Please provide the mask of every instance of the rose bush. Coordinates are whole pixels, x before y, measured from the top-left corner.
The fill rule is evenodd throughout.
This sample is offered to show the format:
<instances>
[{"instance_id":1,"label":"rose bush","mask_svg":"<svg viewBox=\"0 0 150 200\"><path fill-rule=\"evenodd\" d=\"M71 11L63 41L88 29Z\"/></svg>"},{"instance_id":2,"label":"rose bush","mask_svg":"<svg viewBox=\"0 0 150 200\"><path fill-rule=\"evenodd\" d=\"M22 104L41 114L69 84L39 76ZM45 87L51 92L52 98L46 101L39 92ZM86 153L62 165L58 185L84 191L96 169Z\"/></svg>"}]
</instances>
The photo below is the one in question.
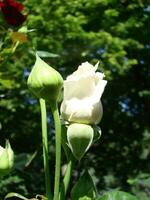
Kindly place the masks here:
<instances>
[{"instance_id":1,"label":"rose bush","mask_svg":"<svg viewBox=\"0 0 150 200\"><path fill-rule=\"evenodd\" d=\"M107 82L106 80L103 80L104 74L96 71L98 67L98 63L94 66L87 62L81 64L75 72L69 76L67 78L64 82L64 96L63 101L61 105L61 114L63 119L67 121L72 122L88 124L97 124L101 121L103 111L101 101L101 97Z\"/></svg>"}]
</instances>

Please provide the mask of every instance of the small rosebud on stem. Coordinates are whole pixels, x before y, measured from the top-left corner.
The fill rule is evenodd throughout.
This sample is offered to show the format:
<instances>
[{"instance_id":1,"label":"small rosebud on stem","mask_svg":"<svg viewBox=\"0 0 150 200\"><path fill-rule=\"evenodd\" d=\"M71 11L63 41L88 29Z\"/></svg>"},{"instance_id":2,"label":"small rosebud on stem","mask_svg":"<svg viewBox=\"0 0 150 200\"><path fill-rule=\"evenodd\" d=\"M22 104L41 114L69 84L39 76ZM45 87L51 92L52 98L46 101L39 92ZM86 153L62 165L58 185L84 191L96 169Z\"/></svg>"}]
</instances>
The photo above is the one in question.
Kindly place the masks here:
<instances>
[{"instance_id":1,"label":"small rosebud on stem","mask_svg":"<svg viewBox=\"0 0 150 200\"><path fill-rule=\"evenodd\" d=\"M29 91L30 89L32 93L39 98L43 98L44 100L53 101L58 101L62 87L63 83L63 79L60 74L46 63L36 54L36 61L34 66L28 78L27 85L28 83Z\"/></svg>"},{"instance_id":2,"label":"small rosebud on stem","mask_svg":"<svg viewBox=\"0 0 150 200\"><path fill-rule=\"evenodd\" d=\"M0 146L0 176L2 176L6 175L10 172L13 167L14 163L14 153L12 149L8 140L6 142L5 148L4 148Z\"/></svg>"}]
</instances>

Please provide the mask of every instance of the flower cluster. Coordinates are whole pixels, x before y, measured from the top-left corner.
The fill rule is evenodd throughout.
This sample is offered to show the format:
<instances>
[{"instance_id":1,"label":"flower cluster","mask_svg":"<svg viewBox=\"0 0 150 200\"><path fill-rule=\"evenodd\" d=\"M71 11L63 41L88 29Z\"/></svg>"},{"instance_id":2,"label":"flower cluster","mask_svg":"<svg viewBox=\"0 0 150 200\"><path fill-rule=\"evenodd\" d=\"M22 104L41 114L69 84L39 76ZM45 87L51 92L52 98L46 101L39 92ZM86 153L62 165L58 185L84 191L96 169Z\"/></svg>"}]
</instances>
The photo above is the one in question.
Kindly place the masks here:
<instances>
[{"instance_id":1,"label":"flower cluster","mask_svg":"<svg viewBox=\"0 0 150 200\"><path fill-rule=\"evenodd\" d=\"M23 15L21 12L23 11L24 7L21 3L17 2L14 0L2 0L4 1L0 2L0 8L4 17L4 18L9 25L16 26L20 26L26 19L26 15Z\"/></svg>"},{"instance_id":2,"label":"flower cluster","mask_svg":"<svg viewBox=\"0 0 150 200\"><path fill-rule=\"evenodd\" d=\"M103 80L105 74L96 71L98 67L98 63L94 66L87 62L81 64L75 72L67 77L67 78L64 82L64 95L60 110L62 119L70 125L67 128L67 142L74 156L79 160L80 160L91 145L95 137L96 132L97 128L93 129L100 121L102 117L103 111L101 101L101 97L107 82L106 80ZM28 78L28 86L32 93L38 97L38 98L42 98L52 103L52 101L58 101L62 86L63 86L63 80L60 74L55 70L49 66L40 58L36 54L36 61L34 66Z\"/></svg>"}]
</instances>

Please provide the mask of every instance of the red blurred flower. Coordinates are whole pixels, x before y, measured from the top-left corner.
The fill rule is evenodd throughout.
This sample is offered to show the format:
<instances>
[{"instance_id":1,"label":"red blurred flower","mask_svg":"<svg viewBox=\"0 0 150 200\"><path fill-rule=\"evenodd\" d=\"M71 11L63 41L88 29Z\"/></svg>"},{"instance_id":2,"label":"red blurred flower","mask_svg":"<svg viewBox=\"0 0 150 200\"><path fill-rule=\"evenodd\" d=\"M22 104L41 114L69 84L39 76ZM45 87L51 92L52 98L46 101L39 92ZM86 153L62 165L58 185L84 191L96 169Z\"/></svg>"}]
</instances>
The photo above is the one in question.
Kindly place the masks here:
<instances>
[{"instance_id":1,"label":"red blurred flower","mask_svg":"<svg viewBox=\"0 0 150 200\"><path fill-rule=\"evenodd\" d=\"M24 15L20 12L24 9L24 6L20 3L19 3L14 0L2 0L4 1L0 2L0 7L3 14L4 18L9 25L18 26L22 24L26 19L26 15Z\"/></svg>"}]
</instances>

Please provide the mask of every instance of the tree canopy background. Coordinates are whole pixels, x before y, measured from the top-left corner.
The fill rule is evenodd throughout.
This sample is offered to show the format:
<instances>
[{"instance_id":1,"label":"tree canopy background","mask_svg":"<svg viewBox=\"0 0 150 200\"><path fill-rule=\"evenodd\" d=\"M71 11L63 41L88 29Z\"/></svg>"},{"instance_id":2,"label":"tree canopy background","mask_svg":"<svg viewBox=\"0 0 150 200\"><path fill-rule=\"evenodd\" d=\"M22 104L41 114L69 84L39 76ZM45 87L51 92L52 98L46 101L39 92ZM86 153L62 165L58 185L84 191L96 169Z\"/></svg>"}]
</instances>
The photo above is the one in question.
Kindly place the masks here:
<instances>
[{"instance_id":1,"label":"tree canopy background","mask_svg":"<svg viewBox=\"0 0 150 200\"><path fill-rule=\"evenodd\" d=\"M62 74L64 78L75 70L83 62L88 61L93 64L100 60L99 70L105 73L108 83L102 99L104 110L104 115L100 125L102 132L102 137L90 149L83 160L74 171L73 180L77 179L79 175L76 170L82 171L84 165L87 167L93 176L99 193L102 193L107 190L118 189L131 192L139 196L143 200L149 199L150 195L150 132L149 126L150 112L150 80L149 82L150 74L149 68L150 58L150 0L74 0L57 0L53 1L45 0L28 0L21 1L24 5L27 18L23 26L32 31L25 31L24 36L28 38L13 51L15 43L12 36L12 32L16 32L18 28L10 26L4 22L2 14L0 21L0 49L1 47L0 59L0 144L4 145L6 137L9 139L16 155L16 165L10 176L3 177L0 182L0 198L3 198L8 192L13 191L18 192L29 197L35 196L36 192L42 194L44 190L43 170L41 140L40 110L38 101L28 90L26 82L29 73L35 61L34 52L38 50L43 59ZM51 168L53 169L54 165L54 137L52 120L49 114L48 126L51 130L49 134L50 142L49 146L52 155L50 157ZM65 156L62 162L65 165Z\"/></svg>"}]
</instances>

